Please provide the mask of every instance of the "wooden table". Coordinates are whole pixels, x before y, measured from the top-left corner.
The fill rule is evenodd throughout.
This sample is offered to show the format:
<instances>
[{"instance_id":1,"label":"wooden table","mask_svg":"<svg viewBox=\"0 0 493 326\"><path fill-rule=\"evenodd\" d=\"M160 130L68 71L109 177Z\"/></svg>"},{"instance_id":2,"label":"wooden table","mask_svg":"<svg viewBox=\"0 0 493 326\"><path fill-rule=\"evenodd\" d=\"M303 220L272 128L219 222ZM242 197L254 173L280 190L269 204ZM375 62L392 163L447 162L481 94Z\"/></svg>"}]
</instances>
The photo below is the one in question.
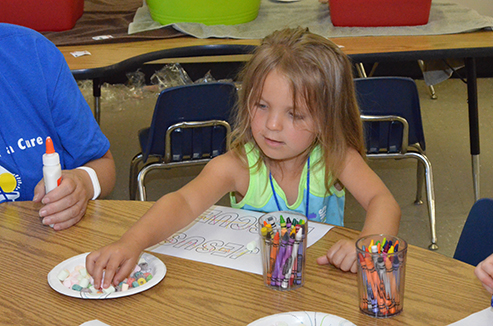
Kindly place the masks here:
<instances>
[{"instance_id":1,"label":"wooden table","mask_svg":"<svg viewBox=\"0 0 493 326\"><path fill-rule=\"evenodd\" d=\"M436 253L413 246L409 247L407 264L404 309L400 315L387 319L374 319L360 312L358 306L356 275L343 272L330 266L318 266L314 260L325 253L327 248L340 239L357 237L358 231L337 227L328 232L326 236L307 250L306 281L302 288L288 292L277 292L264 286L260 275L230 269L169 256L156 254L167 266L167 273L162 282L147 291L131 296L107 300L87 300L64 296L55 291L48 285L47 274L57 264L73 256L96 249L117 239L151 206L151 202L98 200L90 203L86 215L82 221L70 229L58 232L41 225L38 215L39 205L31 202L12 202L0 204L0 254L3 260L0 269L1 274L0 325L78 325L90 320L97 319L110 325L245 325L262 317L286 311L317 311L334 314L347 319L358 325L448 325L488 306L490 297L473 274L473 267Z\"/></svg>"},{"instance_id":2,"label":"wooden table","mask_svg":"<svg viewBox=\"0 0 493 326\"><path fill-rule=\"evenodd\" d=\"M334 38L333 41L343 47L343 51L347 54L356 62L412 61L417 60L460 58L465 60L467 75L467 84L470 139L470 152L472 160L472 170L474 194L476 200L480 198L480 185L479 156L480 152L479 129L479 121L476 73L476 57L493 57L493 31L480 31L479 32L443 35L411 36L379 36ZM176 38L139 42L106 44L102 45L88 45L59 47L66 59L76 79L93 79L93 93L95 101L95 115L98 123L100 119L100 105L101 85L105 78L123 71L130 67L136 70L135 66L131 65L132 59L154 51L160 51L167 62L206 62L243 61L248 59L249 55L231 56L216 56L212 57L193 54L191 58L184 59L179 50L176 56L172 50L191 47L203 47L217 45L247 45L254 46L259 44L260 40L214 39L198 39L191 37L180 37ZM74 58L70 52L87 50L93 55Z\"/></svg>"}]
</instances>

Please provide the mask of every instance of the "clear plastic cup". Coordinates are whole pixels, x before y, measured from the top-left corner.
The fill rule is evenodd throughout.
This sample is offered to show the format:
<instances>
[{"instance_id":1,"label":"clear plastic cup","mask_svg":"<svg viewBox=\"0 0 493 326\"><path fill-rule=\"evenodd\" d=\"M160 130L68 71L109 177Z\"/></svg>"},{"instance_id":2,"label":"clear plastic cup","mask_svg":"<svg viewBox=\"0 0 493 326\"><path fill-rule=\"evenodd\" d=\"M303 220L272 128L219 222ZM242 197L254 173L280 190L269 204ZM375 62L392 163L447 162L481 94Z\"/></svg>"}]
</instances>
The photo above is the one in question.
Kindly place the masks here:
<instances>
[{"instance_id":1,"label":"clear plastic cup","mask_svg":"<svg viewBox=\"0 0 493 326\"><path fill-rule=\"evenodd\" d=\"M407 242L400 238L393 236L380 234L378 235L371 235L358 239L356 244L358 267L358 283L359 305L361 311L366 314L373 317L382 318L390 317L401 313L403 309L403 305L405 281L405 273L407 250Z\"/></svg>"},{"instance_id":2,"label":"clear plastic cup","mask_svg":"<svg viewBox=\"0 0 493 326\"><path fill-rule=\"evenodd\" d=\"M263 264L263 274L264 284L270 288L278 290L290 290L298 288L304 284L305 276L305 257L307 245L307 217L298 213L286 211L279 211L265 214L259 218L259 226L262 262Z\"/></svg>"}]
</instances>

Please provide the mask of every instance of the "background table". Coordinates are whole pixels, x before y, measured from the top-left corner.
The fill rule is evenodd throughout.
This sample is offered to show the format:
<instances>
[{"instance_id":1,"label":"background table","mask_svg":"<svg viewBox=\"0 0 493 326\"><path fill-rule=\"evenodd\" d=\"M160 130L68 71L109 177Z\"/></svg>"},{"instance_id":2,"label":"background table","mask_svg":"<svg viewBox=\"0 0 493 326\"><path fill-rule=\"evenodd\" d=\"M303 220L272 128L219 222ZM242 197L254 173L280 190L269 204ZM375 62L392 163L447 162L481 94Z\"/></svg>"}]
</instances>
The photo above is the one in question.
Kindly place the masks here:
<instances>
[{"instance_id":1,"label":"background table","mask_svg":"<svg viewBox=\"0 0 493 326\"><path fill-rule=\"evenodd\" d=\"M354 62L414 61L419 60L457 58L464 59L466 67L470 139L470 151L472 162L472 170L474 194L476 200L480 198L480 169L479 156L480 152L479 119L477 92L476 67L476 57L493 57L493 31L480 31L471 33L440 35L348 37L334 38L334 42L342 46L343 51L351 57ZM139 42L59 47L66 59L76 79L93 79L93 94L95 98L95 112L96 118L99 123L100 94L100 87L105 78L120 72L125 72L128 67L135 67L130 64L133 58L137 58L151 52L160 51L167 59L163 62L200 62L243 61L248 59L248 55L234 56L219 56L209 57L195 54L192 58L173 58L173 49L195 46L229 45L233 46L244 45L254 46L259 44L260 40L214 39L198 39L190 37L181 37L177 38ZM88 50L93 55L74 58L69 52Z\"/></svg>"},{"instance_id":2,"label":"background table","mask_svg":"<svg viewBox=\"0 0 493 326\"><path fill-rule=\"evenodd\" d=\"M361 313L358 307L356 275L343 272L330 266L318 266L314 259L324 254L333 243L340 239L357 237L358 232L350 229L335 227L321 240L307 250L306 281L302 288L288 292L280 292L269 289L263 285L262 276L179 258L156 254L166 264L168 271L162 282L147 291L132 296L107 300L87 300L63 296L49 287L46 276L54 266L70 257L96 249L118 239L150 206L151 202L98 200L89 203L87 214L82 221L70 229L58 232L41 224L38 215L39 205L31 202L13 202L0 204L0 254L3 260L0 269L1 274L0 325L78 325L90 320L97 319L110 325L245 325L260 318L273 314L290 311L318 311L338 315L360 325L447 325L489 306L490 297L473 274L473 267L433 252L413 246L409 246L406 276L404 311L400 315L387 319L374 319Z\"/></svg>"}]
</instances>

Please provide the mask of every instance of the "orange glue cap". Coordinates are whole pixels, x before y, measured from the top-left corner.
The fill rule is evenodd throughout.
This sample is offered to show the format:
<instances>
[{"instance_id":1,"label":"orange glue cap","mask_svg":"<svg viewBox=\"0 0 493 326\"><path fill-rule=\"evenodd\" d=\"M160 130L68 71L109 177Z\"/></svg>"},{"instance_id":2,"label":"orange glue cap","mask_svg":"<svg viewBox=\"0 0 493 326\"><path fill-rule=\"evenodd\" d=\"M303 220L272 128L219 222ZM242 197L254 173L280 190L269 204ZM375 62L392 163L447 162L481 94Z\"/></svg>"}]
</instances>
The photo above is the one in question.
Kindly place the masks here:
<instances>
[{"instance_id":1,"label":"orange glue cap","mask_svg":"<svg viewBox=\"0 0 493 326\"><path fill-rule=\"evenodd\" d=\"M46 140L46 154L54 154L55 152L55 151L52 139L48 136Z\"/></svg>"}]
</instances>

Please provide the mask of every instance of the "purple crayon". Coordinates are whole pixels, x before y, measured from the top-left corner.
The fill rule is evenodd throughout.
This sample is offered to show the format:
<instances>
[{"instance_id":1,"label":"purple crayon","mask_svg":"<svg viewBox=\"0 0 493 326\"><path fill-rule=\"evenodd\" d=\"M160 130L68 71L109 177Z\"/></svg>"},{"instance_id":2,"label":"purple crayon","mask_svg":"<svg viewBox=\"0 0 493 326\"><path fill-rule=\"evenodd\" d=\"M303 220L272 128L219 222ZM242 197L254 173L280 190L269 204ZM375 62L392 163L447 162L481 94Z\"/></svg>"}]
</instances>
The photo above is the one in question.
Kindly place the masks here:
<instances>
[{"instance_id":1,"label":"purple crayon","mask_svg":"<svg viewBox=\"0 0 493 326\"><path fill-rule=\"evenodd\" d=\"M282 275L282 261L285 255L287 245L289 240L289 236L286 231L282 237L282 239L279 248L278 255L277 255L274 267L274 271L272 273L271 282L271 286L274 286L278 284L278 282L280 286L280 275Z\"/></svg>"},{"instance_id":2,"label":"purple crayon","mask_svg":"<svg viewBox=\"0 0 493 326\"><path fill-rule=\"evenodd\" d=\"M294 236L289 237L288 243L286 249L283 259L281 263L282 269L280 273L279 277L276 281L276 286L281 286L286 276L289 278L291 276L287 276L288 271L290 268L291 262L290 264L293 247L293 245L295 241L294 234L292 235ZM287 231L284 236L288 235Z\"/></svg>"}]
</instances>

